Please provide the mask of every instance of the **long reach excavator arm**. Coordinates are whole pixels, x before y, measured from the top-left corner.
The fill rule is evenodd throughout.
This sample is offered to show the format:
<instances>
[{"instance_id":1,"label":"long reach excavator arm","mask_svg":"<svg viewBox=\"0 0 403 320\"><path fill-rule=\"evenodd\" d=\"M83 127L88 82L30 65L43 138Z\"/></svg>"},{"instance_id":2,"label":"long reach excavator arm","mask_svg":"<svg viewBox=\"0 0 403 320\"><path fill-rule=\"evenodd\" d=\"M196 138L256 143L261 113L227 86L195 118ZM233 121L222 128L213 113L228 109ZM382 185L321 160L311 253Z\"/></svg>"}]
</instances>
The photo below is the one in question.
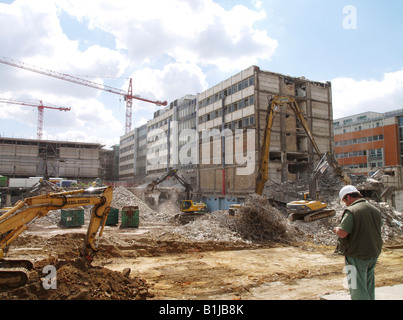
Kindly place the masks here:
<instances>
[{"instance_id":1,"label":"long reach excavator arm","mask_svg":"<svg viewBox=\"0 0 403 320\"><path fill-rule=\"evenodd\" d=\"M288 106L295 114L299 122L300 122L317 154L322 157L321 153L317 145L302 111L299 106L294 97L286 96L272 96L269 101L268 110L264 135L261 151L260 161L256 184L256 192L258 195L262 195L264 188L269 176L268 172L269 152L270 147L271 137L273 122L275 116L280 107L284 106Z\"/></svg>"}]
</instances>

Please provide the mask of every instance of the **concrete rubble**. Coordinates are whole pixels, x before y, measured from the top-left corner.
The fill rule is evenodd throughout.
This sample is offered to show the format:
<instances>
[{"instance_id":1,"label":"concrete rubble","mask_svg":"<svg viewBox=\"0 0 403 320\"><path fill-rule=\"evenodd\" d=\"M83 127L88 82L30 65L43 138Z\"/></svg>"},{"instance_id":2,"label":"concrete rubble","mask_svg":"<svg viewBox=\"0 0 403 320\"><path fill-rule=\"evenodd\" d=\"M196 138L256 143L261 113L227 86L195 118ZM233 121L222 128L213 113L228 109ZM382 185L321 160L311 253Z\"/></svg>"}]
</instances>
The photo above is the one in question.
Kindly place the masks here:
<instances>
[{"instance_id":1,"label":"concrete rubble","mask_svg":"<svg viewBox=\"0 0 403 320\"><path fill-rule=\"evenodd\" d=\"M216 241L243 242L248 243L263 240L292 242L309 241L319 245L336 245L336 238L331 230L340 223L344 208L337 197L327 197L329 207L336 210L336 216L308 223L298 220L292 222L288 220L286 210L282 207L277 208L264 200L259 201L259 197L255 195L245 202L248 213L264 213L259 219L264 219L251 224L255 226L253 230L246 231L247 222L243 221L240 226L240 219L229 216L228 210L221 210L210 213L186 225L177 225L171 232L194 241ZM112 207L120 210L125 206L139 206L140 221L153 222L174 223L174 216L180 213L179 205L175 197L160 203L156 209L152 209L131 191L123 187L119 187L114 190L112 203ZM385 203L368 200L381 210L383 221L382 234L384 241L392 241L396 238L402 237L403 229L403 214ZM60 220L60 210L50 212L47 216L40 219L40 223L58 224ZM272 225L279 230L283 230L280 234L272 231L276 229L256 229L256 225L262 227ZM84 207L86 222L90 217L92 207ZM267 232L266 236L262 234L256 234Z\"/></svg>"},{"instance_id":2,"label":"concrete rubble","mask_svg":"<svg viewBox=\"0 0 403 320\"><path fill-rule=\"evenodd\" d=\"M292 222L287 218L287 214L284 209L280 210L263 201L258 205L256 205L258 196L254 195L251 199L247 206L250 208L254 206L259 210L266 213L269 221L273 222L273 216L277 217L277 223L285 229L284 233L287 237L282 237L281 241L311 241L317 244L328 245L336 245L336 239L331 229L339 224L343 213L344 207L337 197L328 202L330 208L336 209L336 216L307 223L298 220ZM197 241L241 241L248 242L256 240L243 236L236 224L237 219L229 216L227 210L220 210L208 214L186 225L179 225L172 231L175 233ZM160 204L158 211L152 209L140 199L131 192L123 187L120 187L114 190L114 197L112 206L119 208L125 205L138 205L140 209L140 219L147 221L157 221L170 222L175 214L179 213L179 205L174 200L170 199ZM403 226L403 217L402 213L395 210L386 203L379 203L369 200L382 211L384 224L382 229L384 240L392 240L396 237L402 236ZM267 238L274 241L279 238L278 235L272 235Z\"/></svg>"}]
</instances>

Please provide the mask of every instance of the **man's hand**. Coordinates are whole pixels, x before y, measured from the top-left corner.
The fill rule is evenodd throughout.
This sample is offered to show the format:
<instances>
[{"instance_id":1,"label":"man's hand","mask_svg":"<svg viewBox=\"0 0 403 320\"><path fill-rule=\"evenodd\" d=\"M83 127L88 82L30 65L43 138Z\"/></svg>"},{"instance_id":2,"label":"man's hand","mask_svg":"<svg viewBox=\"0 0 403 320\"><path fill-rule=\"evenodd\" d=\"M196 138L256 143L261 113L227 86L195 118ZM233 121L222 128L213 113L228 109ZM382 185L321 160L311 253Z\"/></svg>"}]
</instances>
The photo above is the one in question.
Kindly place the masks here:
<instances>
[{"instance_id":1,"label":"man's hand","mask_svg":"<svg viewBox=\"0 0 403 320\"><path fill-rule=\"evenodd\" d=\"M347 237L349 234L349 233L345 231L338 227L337 227L333 229L333 231L338 237L343 239Z\"/></svg>"}]
</instances>

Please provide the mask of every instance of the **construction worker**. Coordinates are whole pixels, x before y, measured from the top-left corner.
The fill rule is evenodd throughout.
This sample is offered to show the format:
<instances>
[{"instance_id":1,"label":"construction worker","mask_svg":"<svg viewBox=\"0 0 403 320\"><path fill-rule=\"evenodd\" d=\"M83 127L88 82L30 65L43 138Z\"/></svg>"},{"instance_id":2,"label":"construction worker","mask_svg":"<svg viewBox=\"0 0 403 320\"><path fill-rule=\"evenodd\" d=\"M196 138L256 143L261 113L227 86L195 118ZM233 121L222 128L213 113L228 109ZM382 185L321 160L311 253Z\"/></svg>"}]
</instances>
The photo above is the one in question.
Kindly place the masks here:
<instances>
[{"instance_id":1,"label":"construction worker","mask_svg":"<svg viewBox=\"0 0 403 320\"><path fill-rule=\"evenodd\" d=\"M349 185L342 188L339 194L340 200L344 202L347 206L343 213L342 219L340 225L332 230L338 237L338 252L345 256L346 272L349 285L350 295L352 300L375 300L375 266L381 251L383 243L381 235L381 225L382 227L381 213L378 209L363 199L361 194L353 185Z\"/></svg>"},{"instance_id":2,"label":"construction worker","mask_svg":"<svg viewBox=\"0 0 403 320\"><path fill-rule=\"evenodd\" d=\"M375 300L375 266L382 249L383 243L381 233L382 222L381 213L378 209L363 199L361 193L353 186L349 185L342 188L339 194L340 198L347 206L343 213L342 219L340 225L332 230L339 238L338 251L345 256L346 270L347 278L349 285L350 295L352 300Z\"/></svg>"}]
</instances>

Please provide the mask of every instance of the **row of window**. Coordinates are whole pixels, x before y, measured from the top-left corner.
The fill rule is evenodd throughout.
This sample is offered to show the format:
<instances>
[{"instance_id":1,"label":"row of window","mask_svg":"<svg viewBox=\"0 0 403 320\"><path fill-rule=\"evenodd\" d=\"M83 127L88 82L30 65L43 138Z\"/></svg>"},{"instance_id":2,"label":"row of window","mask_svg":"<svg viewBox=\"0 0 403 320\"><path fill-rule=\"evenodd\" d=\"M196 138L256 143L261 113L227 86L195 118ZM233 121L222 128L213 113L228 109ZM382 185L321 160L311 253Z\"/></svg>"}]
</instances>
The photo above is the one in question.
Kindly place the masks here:
<instances>
[{"instance_id":1,"label":"row of window","mask_svg":"<svg viewBox=\"0 0 403 320\"><path fill-rule=\"evenodd\" d=\"M335 142L335 147L344 146L348 145L365 143L367 142L380 141L384 140L384 135L374 135L376 136L358 138L356 139L345 140L343 141Z\"/></svg>"},{"instance_id":2,"label":"row of window","mask_svg":"<svg viewBox=\"0 0 403 320\"><path fill-rule=\"evenodd\" d=\"M359 151L349 152L345 153L335 154L335 158L338 159L349 158L354 157L365 156L367 155L367 151L366 150L363 150Z\"/></svg>"},{"instance_id":3,"label":"row of window","mask_svg":"<svg viewBox=\"0 0 403 320\"><path fill-rule=\"evenodd\" d=\"M134 158L134 154L131 154L120 158L119 162L120 161L121 162L130 161L128 160L133 160Z\"/></svg>"},{"instance_id":4,"label":"row of window","mask_svg":"<svg viewBox=\"0 0 403 320\"><path fill-rule=\"evenodd\" d=\"M179 123L190 122L192 122L196 116L196 112L191 110L194 110L192 109L187 109L188 112L179 112L178 117L179 115ZM171 115L170 117L163 120L148 127L148 132L168 124L168 120L171 120L171 122L173 118Z\"/></svg>"},{"instance_id":5,"label":"row of window","mask_svg":"<svg viewBox=\"0 0 403 320\"><path fill-rule=\"evenodd\" d=\"M345 158L358 157L363 156L367 156L368 153L367 150L362 150L358 151L348 152L345 153L335 154L335 158L341 159ZM372 158L382 158L383 154L383 149L371 149L373 150L369 150L369 157Z\"/></svg>"},{"instance_id":6,"label":"row of window","mask_svg":"<svg viewBox=\"0 0 403 320\"><path fill-rule=\"evenodd\" d=\"M356 169L368 168L368 164L366 163L361 163L359 164L354 164L346 166L342 166L343 168ZM372 169L376 168L381 167L383 166L383 162L372 162L374 163L370 163L370 168Z\"/></svg>"},{"instance_id":7,"label":"row of window","mask_svg":"<svg viewBox=\"0 0 403 320\"><path fill-rule=\"evenodd\" d=\"M120 149L120 153L122 154L126 152L130 151L134 149L134 144L131 145L127 147L123 148Z\"/></svg>"},{"instance_id":8,"label":"row of window","mask_svg":"<svg viewBox=\"0 0 403 320\"><path fill-rule=\"evenodd\" d=\"M244 89L250 86L254 85L255 81L254 80L254 76L252 76L242 81L237 83L232 86L225 89L220 92L213 95L199 102L199 107L202 108L217 101L221 100L224 96L228 96Z\"/></svg>"},{"instance_id":9,"label":"row of window","mask_svg":"<svg viewBox=\"0 0 403 320\"><path fill-rule=\"evenodd\" d=\"M121 172L124 171L129 170L133 170L133 162L132 164L121 166L120 165L119 169Z\"/></svg>"},{"instance_id":10,"label":"row of window","mask_svg":"<svg viewBox=\"0 0 403 320\"><path fill-rule=\"evenodd\" d=\"M227 129L235 130L236 129L247 128L245 127L251 126L255 124L255 117L253 116L249 116L251 117L248 117L238 120L225 124L224 128Z\"/></svg>"},{"instance_id":11,"label":"row of window","mask_svg":"<svg viewBox=\"0 0 403 320\"><path fill-rule=\"evenodd\" d=\"M240 110L251 105L254 105L254 96L250 96L250 97L237 101L229 105L224 108L224 114L228 114L235 111ZM212 112L199 117L199 124L204 123L222 116L222 110L221 108Z\"/></svg>"}]
</instances>

